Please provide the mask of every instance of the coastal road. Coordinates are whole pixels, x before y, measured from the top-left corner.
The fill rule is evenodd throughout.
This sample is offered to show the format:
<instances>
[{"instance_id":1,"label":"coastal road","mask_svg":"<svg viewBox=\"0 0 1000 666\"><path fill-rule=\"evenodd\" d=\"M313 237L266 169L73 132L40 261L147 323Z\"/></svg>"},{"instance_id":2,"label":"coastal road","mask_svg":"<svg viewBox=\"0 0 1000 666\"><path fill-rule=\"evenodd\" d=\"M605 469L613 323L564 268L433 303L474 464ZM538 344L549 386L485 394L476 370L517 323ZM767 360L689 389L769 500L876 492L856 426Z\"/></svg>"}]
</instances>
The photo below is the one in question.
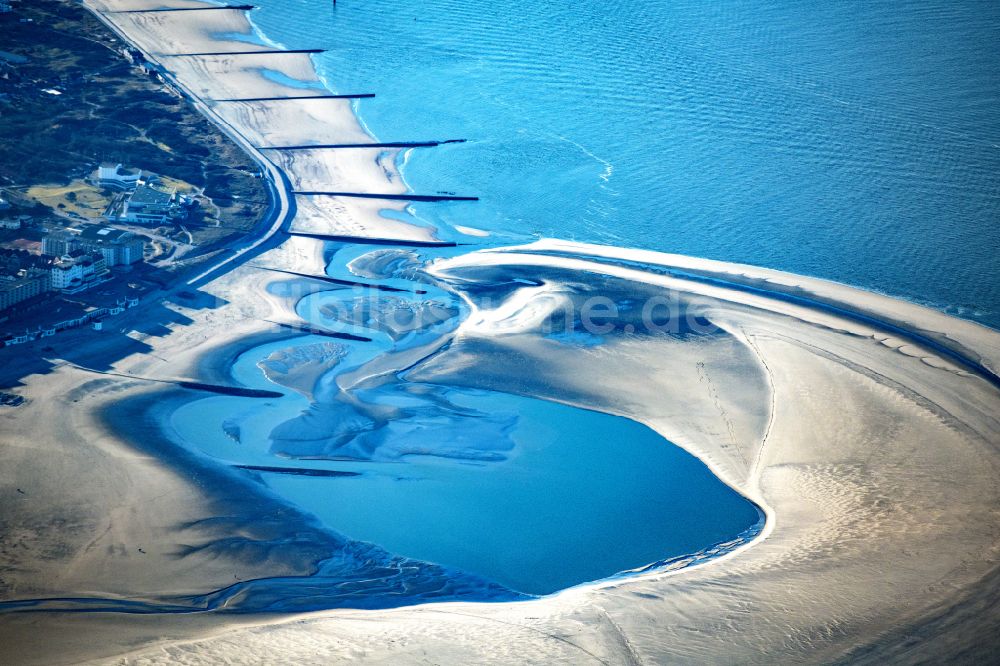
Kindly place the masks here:
<instances>
[{"instance_id":1,"label":"coastal road","mask_svg":"<svg viewBox=\"0 0 1000 666\"><path fill-rule=\"evenodd\" d=\"M264 251L273 248L284 240L279 233L288 229L295 214L294 198L291 185L284 173L261 153L248 139L222 118L202 99L185 86L151 53L141 48L100 11L84 1L84 6L125 43L140 51L147 60L156 65L158 73L173 87L195 106L197 110L217 126L260 166L267 186L269 203L267 212L255 230L226 249L205 269L176 288L200 286L231 270Z\"/></svg>"}]
</instances>

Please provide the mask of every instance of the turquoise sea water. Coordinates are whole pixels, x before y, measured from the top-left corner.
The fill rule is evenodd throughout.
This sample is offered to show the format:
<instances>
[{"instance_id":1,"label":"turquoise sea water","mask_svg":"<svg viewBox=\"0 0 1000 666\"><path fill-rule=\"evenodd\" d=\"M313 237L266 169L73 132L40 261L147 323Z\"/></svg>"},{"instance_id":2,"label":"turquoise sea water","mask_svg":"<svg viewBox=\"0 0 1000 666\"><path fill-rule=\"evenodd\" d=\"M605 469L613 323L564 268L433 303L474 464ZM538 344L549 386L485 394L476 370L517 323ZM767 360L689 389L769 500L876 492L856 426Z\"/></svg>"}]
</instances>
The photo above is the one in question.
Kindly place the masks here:
<instances>
[{"instance_id":1,"label":"turquoise sea water","mask_svg":"<svg viewBox=\"0 0 1000 666\"><path fill-rule=\"evenodd\" d=\"M1000 229L1000 4L975 2L731 3L568 0L498 3L446 0L411 3L308 0L260 0L253 20L271 38L289 46L329 48L317 61L327 82L339 92L375 92L377 97L358 104L362 118L379 140L467 138L468 143L412 152L404 172L418 192L451 191L483 197L477 205L418 205L421 217L519 235L534 234L675 252L763 266L832 279L931 305L994 326L1000 326L1000 290L996 273Z\"/></svg>"}]
</instances>

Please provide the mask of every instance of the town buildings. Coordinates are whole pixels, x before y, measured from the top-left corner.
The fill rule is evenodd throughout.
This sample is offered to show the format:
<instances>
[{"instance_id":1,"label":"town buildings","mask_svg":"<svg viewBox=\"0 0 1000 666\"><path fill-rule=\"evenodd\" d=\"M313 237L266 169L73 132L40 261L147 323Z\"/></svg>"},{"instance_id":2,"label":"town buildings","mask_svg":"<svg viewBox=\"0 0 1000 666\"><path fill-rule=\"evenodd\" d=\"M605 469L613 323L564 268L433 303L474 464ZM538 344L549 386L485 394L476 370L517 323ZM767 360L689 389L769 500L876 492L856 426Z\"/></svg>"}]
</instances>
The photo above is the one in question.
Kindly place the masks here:
<instances>
[{"instance_id":1,"label":"town buildings","mask_svg":"<svg viewBox=\"0 0 1000 666\"><path fill-rule=\"evenodd\" d=\"M0 249L0 280L4 296L0 301L2 310L49 291L72 294L84 291L109 279L110 273L106 260L100 252L87 251L77 248L59 256L37 255L22 250Z\"/></svg>"},{"instance_id":2,"label":"town buildings","mask_svg":"<svg viewBox=\"0 0 1000 666\"><path fill-rule=\"evenodd\" d=\"M51 269L54 259L50 257L41 257L22 250L14 250L0 249L0 311L49 291L51 283Z\"/></svg>"},{"instance_id":3,"label":"town buildings","mask_svg":"<svg viewBox=\"0 0 1000 666\"><path fill-rule=\"evenodd\" d=\"M40 269L48 271L55 259L54 257L34 254L24 250L0 248L0 275L14 275L20 271L31 269Z\"/></svg>"},{"instance_id":4,"label":"town buildings","mask_svg":"<svg viewBox=\"0 0 1000 666\"><path fill-rule=\"evenodd\" d=\"M50 276L48 272L36 269L25 269L13 275L0 274L0 312L17 304L40 295L48 291Z\"/></svg>"},{"instance_id":5,"label":"town buildings","mask_svg":"<svg viewBox=\"0 0 1000 666\"><path fill-rule=\"evenodd\" d=\"M143 261L145 238L128 231L102 225L91 224L48 233L41 239L41 254L8 247L0 248L0 312L18 304L48 292L75 294L89 289L112 278L111 268L117 266L130 266Z\"/></svg>"},{"instance_id":6,"label":"town buildings","mask_svg":"<svg viewBox=\"0 0 1000 666\"><path fill-rule=\"evenodd\" d=\"M0 347L27 342L38 338L51 336L62 330L92 323L97 328L104 317L117 315L138 304L140 295L145 289L132 284L110 284L100 289L91 288L110 281L111 275L101 255L76 249L68 255L59 257L35 254L22 250L0 248ZM15 308L20 304L27 306L21 311ZM70 298L59 297L78 293Z\"/></svg>"},{"instance_id":7,"label":"town buildings","mask_svg":"<svg viewBox=\"0 0 1000 666\"><path fill-rule=\"evenodd\" d=\"M79 233L78 239L81 249L102 254L106 261L108 266L131 265L142 261L145 244L144 238L128 231L102 225L85 225Z\"/></svg>"},{"instance_id":8,"label":"town buildings","mask_svg":"<svg viewBox=\"0 0 1000 666\"><path fill-rule=\"evenodd\" d=\"M0 218L0 229L7 230L17 230L27 225L32 219L30 215L18 215L16 216Z\"/></svg>"},{"instance_id":9,"label":"town buildings","mask_svg":"<svg viewBox=\"0 0 1000 666\"><path fill-rule=\"evenodd\" d=\"M132 168L125 168L119 163L105 162L99 166L93 177L94 184L104 188L116 190L123 193L115 196L103 215L110 222L114 222L155 226L162 225L179 212L183 197L179 197L174 189L163 186L155 174Z\"/></svg>"},{"instance_id":10,"label":"town buildings","mask_svg":"<svg viewBox=\"0 0 1000 666\"><path fill-rule=\"evenodd\" d=\"M77 250L70 254L57 258L50 271L50 290L71 294L87 290L107 280L110 276L106 261L100 253L89 253L81 250Z\"/></svg>"},{"instance_id":11,"label":"town buildings","mask_svg":"<svg viewBox=\"0 0 1000 666\"><path fill-rule=\"evenodd\" d=\"M104 218L110 222L158 226L177 216L181 209L181 199L174 190L149 182L140 182L133 191L117 195L104 212Z\"/></svg>"},{"instance_id":12,"label":"town buildings","mask_svg":"<svg viewBox=\"0 0 1000 666\"><path fill-rule=\"evenodd\" d=\"M62 256L78 249L87 252L100 254L108 267L134 264L142 261L145 244L143 238L131 232L104 225L95 225L91 224L59 231L54 231L45 236L42 241L42 252L47 255Z\"/></svg>"}]
</instances>

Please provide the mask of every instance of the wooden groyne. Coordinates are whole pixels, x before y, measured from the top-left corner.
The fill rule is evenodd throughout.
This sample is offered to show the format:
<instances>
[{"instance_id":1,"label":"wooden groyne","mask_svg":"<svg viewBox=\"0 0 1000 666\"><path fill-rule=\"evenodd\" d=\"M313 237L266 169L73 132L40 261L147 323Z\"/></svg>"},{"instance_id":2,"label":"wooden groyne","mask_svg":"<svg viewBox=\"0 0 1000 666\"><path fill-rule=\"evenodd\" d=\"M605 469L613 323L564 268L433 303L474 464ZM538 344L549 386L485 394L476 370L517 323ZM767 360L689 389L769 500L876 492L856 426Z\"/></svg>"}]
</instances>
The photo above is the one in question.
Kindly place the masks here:
<instances>
[{"instance_id":1,"label":"wooden groyne","mask_svg":"<svg viewBox=\"0 0 1000 666\"><path fill-rule=\"evenodd\" d=\"M239 98L209 99L205 101L228 103L233 102L259 102L282 101L325 99L360 99L373 98L377 96L373 93L360 93L358 94L334 94L273 97Z\"/></svg>"},{"instance_id":2,"label":"wooden groyne","mask_svg":"<svg viewBox=\"0 0 1000 666\"><path fill-rule=\"evenodd\" d=\"M374 283L370 283L340 279L324 275L317 275L301 273L288 270L257 266L253 268L267 271L285 274L293 276L340 286L356 287L360 287L389 292L426 294L428 292L421 290L413 291L396 287Z\"/></svg>"},{"instance_id":3,"label":"wooden groyne","mask_svg":"<svg viewBox=\"0 0 1000 666\"><path fill-rule=\"evenodd\" d=\"M450 241L430 241L364 237L326 234L306 232L288 231L288 235L333 242L341 242L355 244L363 244L420 247L456 247L457 243Z\"/></svg>"},{"instance_id":4,"label":"wooden groyne","mask_svg":"<svg viewBox=\"0 0 1000 666\"><path fill-rule=\"evenodd\" d=\"M109 11L104 13L111 14L155 13L170 12L204 11L225 10L251 11L257 7L253 5L222 5L220 6L195 7L156 8L150 9L116 10Z\"/></svg>"},{"instance_id":5,"label":"wooden groyne","mask_svg":"<svg viewBox=\"0 0 1000 666\"><path fill-rule=\"evenodd\" d=\"M165 382L168 383L174 383L183 388L240 397L265 398L280 398L285 395L280 392L242 387L208 384L199 382L185 381Z\"/></svg>"},{"instance_id":6,"label":"wooden groyne","mask_svg":"<svg viewBox=\"0 0 1000 666\"><path fill-rule=\"evenodd\" d=\"M361 198L406 201L425 202L464 201L478 201L479 197L446 195L389 194L345 192L329 191L293 191L292 194L307 196L321 196Z\"/></svg>"},{"instance_id":7,"label":"wooden groyne","mask_svg":"<svg viewBox=\"0 0 1000 666\"><path fill-rule=\"evenodd\" d=\"M373 342L372 338L323 329L301 324L295 324L265 320L277 326L304 333L352 341L367 342Z\"/></svg>"},{"instance_id":8,"label":"wooden groyne","mask_svg":"<svg viewBox=\"0 0 1000 666\"><path fill-rule=\"evenodd\" d=\"M235 468L251 471L281 474L296 475L318 477L348 477L361 476L360 472L343 471L311 468L284 467L276 466L240 465L234 465Z\"/></svg>"},{"instance_id":9,"label":"wooden groyne","mask_svg":"<svg viewBox=\"0 0 1000 666\"><path fill-rule=\"evenodd\" d=\"M277 146L263 146L257 147L261 150L287 151L333 149L374 148L411 148L434 147L448 144L465 143L466 139L452 139L448 140L440 140L401 142L396 142L349 144L312 144Z\"/></svg>"},{"instance_id":10,"label":"wooden groyne","mask_svg":"<svg viewBox=\"0 0 1000 666\"><path fill-rule=\"evenodd\" d=\"M280 398L284 396L282 392L226 385L212 384L179 379L159 378L154 378L108 370L100 370L88 367L71 362L65 364L82 371L96 374L121 378L125 379L172 385L187 389L240 397L263 398Z\"/></svg>"},{"instance_id":11,"label":"wooden groyne","mask_svg":"<svg viewBox=\"0 0 1000 666\"><path fill-rule=\"evenodd\" d=\"M316 54L325 52L325 49L266 49L268 50L244 51L207 52L160 54L160 57L205 57L224 56L247 55L274 55L297 54Z\"/></svg>"}]
</instances>

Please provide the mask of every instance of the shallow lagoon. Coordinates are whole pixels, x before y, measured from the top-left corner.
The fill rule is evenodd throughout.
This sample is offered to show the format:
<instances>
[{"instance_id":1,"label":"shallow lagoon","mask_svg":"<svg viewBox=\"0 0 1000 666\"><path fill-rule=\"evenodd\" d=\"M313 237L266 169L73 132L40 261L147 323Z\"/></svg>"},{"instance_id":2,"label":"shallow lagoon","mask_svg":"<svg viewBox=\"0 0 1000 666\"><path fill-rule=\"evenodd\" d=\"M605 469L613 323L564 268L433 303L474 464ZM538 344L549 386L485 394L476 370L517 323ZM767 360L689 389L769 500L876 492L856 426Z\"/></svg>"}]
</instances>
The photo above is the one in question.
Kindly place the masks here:
<instances>
[{"instance_id":1,"label":"shallow lagoon","mask_svg":"<svg viewBox=\"0 0 1000 666\"><path fill-rule=\"evenodd\" d=\"M386 455L377 460L291 460L273 454L270 428L299 414L309 402L294 394L263 407L238 398L210 398L189 404L174 415L174 428L185 441L212 456L240 465L279 466L352 472L358 476L324 477L255 472L276 493L317 516L326 526L352 539L374 543L390 552L475 574L521 592L544 594L673 557L691 554L729 540L757 524L760 514L755 506L717 479L700 461L642 425L626 419L541 400L488 391L403 383L380 390L373 400L409 405L409 417L392 421L380 436L402 451L407 441L420 441L429 454ZM460 410L462 417L444 418L439 410L424 413L413 391L434 393L436 404L443 400ZM454 451L455 442L465 443L468 449L488 453L475 460ZM240 442L225 434L219 423L239 421ZM265 355L281 344L252 351L253 356ZM248 354L236 366L246 366Z\"/></svg>"}]
</instances>

